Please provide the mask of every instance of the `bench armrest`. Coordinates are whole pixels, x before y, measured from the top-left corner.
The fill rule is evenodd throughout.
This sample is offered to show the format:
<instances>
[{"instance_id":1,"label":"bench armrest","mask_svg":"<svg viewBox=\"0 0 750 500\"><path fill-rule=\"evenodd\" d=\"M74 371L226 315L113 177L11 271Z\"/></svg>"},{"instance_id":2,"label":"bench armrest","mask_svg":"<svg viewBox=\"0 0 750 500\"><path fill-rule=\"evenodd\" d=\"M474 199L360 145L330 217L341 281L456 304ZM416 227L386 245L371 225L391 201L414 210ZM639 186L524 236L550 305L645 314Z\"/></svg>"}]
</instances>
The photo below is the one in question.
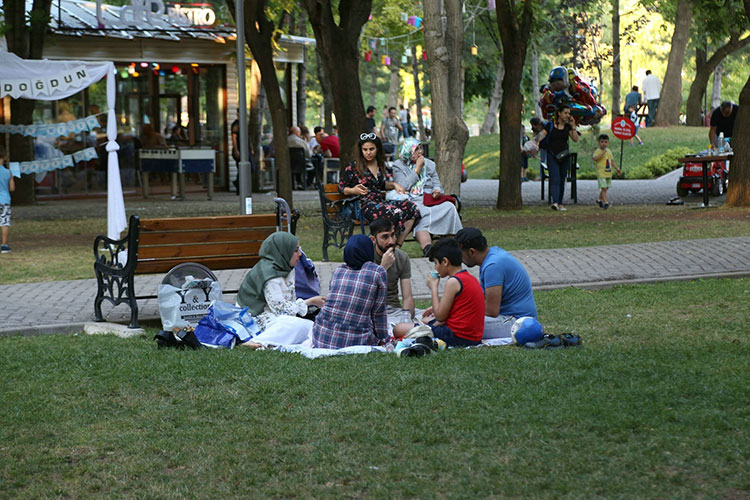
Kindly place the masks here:
<instances>
[{"instance_id":1,"label":"bench armrest","mask_svg":"<svg viewBox=\"0 0 750 500\"><path fill-rule=\"evenodd\" d=\"M120 271L128 272L134 269L137 259L137 244L140 222L138 216L133 215L130 219L128 231L127 235L123 239L114 240L104 235L100 235L95 238L93 248L95 259L95 269L101 270ZM124 263L122 257L124 251L127 257Z\"/></svg>"}]
</instances>

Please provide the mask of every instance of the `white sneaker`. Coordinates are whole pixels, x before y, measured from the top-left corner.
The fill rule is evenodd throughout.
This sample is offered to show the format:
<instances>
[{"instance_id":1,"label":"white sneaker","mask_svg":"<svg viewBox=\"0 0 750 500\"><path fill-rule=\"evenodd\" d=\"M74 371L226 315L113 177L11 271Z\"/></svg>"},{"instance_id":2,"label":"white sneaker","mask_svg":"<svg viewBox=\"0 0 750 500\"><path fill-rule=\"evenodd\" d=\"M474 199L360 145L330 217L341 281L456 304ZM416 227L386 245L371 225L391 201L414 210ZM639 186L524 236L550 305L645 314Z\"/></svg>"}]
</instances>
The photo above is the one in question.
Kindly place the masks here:
<instances>
[{"instance_id":1,"label":"white sneaker","mask_svg":"<svg viewBox=\"0 0 750 500\"><path fill-rule=\"evenodd\" d=\"M560 211L565 211L567 210L564 206L560 205L558 207L559 212Z\"/></svg>"},{"instance_id":2,"label":"white sneaker","mask_svg":"<svg viewBox=\"0 0 750 500\"><path fill-rule=\"evenodd\" d=\"M552 205L551 203L551 209L556 210L556 211L559 210L559 207L557 203L553 203Z\"/></svg>"}]
</instances>

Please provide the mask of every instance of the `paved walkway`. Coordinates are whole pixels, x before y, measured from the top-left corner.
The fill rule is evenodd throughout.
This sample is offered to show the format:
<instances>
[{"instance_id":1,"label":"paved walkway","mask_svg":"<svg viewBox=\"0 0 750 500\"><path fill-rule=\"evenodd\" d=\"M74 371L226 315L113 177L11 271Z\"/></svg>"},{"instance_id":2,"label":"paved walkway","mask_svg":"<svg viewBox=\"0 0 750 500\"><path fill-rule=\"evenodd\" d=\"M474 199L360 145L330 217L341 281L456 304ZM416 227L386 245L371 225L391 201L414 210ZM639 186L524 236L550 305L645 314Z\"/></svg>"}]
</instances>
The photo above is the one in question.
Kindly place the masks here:
<instances>
[{"instance_id":1,"label":"paved walkway","mask_svg":"<svg viewBox=\"0 0 750 500\"><path fill-rule=\"evenodd\" d=\"M750 276L750 237L711 239L560 249L526 250L511 252L527 267L535 290L561 288L572 286L599 288L618 284L716 277ZM82 332L84 324L93 321L93 302L96 292L96 279L10 285L0 285L0 335L56 333ZM425 259L413 259L413 287L416 298L430 298L423 277L433 266ZM125 323L129 322L129 309L124 304L114 308L105 301L103 308L106 319L113 322ZM244 276L245 269L216 272L224 288L237 288ZM161 274L136 277L136 289L142 292L155 291L162 278ZM157 301L153 299L139 302L140 318L144 320L158 318ZM333 271L340 263L316 263L325 293ZM224 301L234 302L235 296L224 295ZM472 268L471 273L477 274L478 268Z\"/></svg>"}]
</instances>

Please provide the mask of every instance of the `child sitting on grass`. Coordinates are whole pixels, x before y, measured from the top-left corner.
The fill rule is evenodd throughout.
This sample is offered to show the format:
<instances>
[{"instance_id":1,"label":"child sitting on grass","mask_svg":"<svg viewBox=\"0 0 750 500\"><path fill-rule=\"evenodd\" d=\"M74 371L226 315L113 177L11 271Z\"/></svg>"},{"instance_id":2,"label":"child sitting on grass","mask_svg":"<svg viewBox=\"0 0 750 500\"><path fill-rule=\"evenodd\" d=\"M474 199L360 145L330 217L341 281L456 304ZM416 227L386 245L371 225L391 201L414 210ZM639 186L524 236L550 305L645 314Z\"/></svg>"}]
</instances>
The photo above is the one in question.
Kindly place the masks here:
<instances>
[{"instance_id":1,"label":"child sitting on grass","mask_svg":"<svg viewBox=\"0 0 750 500\"><path fill-rule=\"evenodd\" d=\"M0 236L1 240L0 253L9 253L10 249L8 242L9 228L11 224L11 200L10 193L14 191L15 185L13 177L10 171L5 166L8 162L8 156L3 145L0 144Z\"/></svg>"},{"instance_id":2,"label":"child sitting on grass","mask_svg":"<svg viewBox=\"0 0 750 500\"><path fill-rule=\"evenodd\" d=\"M462 250L454 238L443 238L432 245L427 257L433 262L439 277L435 278L432 274L428 274L427 283L432 295L432 306L423 313L422 320L431 327L434 337L442 340L449 346L468 346L480 344L484 328L485 299L481 286L478 280L462 267ZM403 337L412 327L412 323L402 323L394 326L394 334L396 338ZM442 298L439 295L438 289L440 278L447 278Z\"/></svg>"},{"instance_id":3,"label":"child sitting on grass","mask_svg":"<svg viewBox=\"0 0 750 500\"><path fill-rule=\"evenodd\" d=\"M598 138L598 149L592 154L596 169L598 185L600 189L600 194L596 202L602 209L608 209L609 205L607 198L607 190L611 187L612 173L612 167L616 170L618 174L622 173L615 163L612 153L608 148L609 142L609 138L607 134L601 134Z\"/></svg>"}]
</instances>

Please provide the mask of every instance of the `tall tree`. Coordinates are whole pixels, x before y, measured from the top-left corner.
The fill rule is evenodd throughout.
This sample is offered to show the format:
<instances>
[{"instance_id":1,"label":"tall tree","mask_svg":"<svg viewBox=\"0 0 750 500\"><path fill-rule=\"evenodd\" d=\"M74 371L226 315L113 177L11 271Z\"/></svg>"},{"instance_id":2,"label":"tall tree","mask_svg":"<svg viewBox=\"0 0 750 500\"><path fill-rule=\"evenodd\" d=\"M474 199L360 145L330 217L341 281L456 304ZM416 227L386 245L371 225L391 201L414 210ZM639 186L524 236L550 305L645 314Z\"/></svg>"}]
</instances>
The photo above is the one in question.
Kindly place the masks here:
<instances>
[{"instance_id":1,"label":"tall tree","mask_svg":"<svg viewBox=\"0 0 750 500\"><path fill-rule=\"evenodd\" d=\"M698 126L702 124L701 115L701 102L706 92L709 79L716 69L728 55L750 44L750 35L741 38L739 31L730 34L728 41L714 51L712 56L707 58L707 54L705 49L701 47L696 48L696 71L694 80L691 84L686 105L686 120L688 125Z\"/></svg>"},{"instance_id":2,"label":"tall tree","mask_svg":"<svg viewBox=\"0 0 750 500\"><path fill-rule=\"evenodd\" d=\"M726 204L730 206L750 206L750 141L742 140L733 142L734 154L731 166L732 174L731 181L728 186ZM734 127L733 136L744 138L750 136L750 78L749 76L739 96L739 108ZM750 20L750 0L743 0L744 9L747 16Z\"/></svg>"},{"instance_id":3,"label":"tall tree","mask_svg":"<svg viewBox=\"0 0 750 500\"><path fill-rule=\"evenodd\" d=\"M302 4L307 12L316 38L317 48L329 78L333 97L333 104L339 130L342 165L353 159L353 152L360 133L364 126L365 115L359 76L359 39L362 28L367 21L371 10L371 0L340 0L338 4L338 24L333 14L331 0L302 0Z\"/></svg>"},{"instance_id":4,"label":"tall tree","mask_svg":"<svg viewBox=\"0 0 750 500\"><path fill-rule=\"evenodd\" d=\"M419 138L420 141L425 141L426 137L424 121L422 114L422 99L419 75L419 60L417 57L416 44L411 45L411 60L412 74L414 82L415 96L415 100Z\"/></svg>"},{"instance_id":5,"label":"tall tree","mask_svg":"<svg viewBox=\"0 0 750 500\"><path fill-rule=\"evenodd\" d=\"M31 12L26 13L26 1L10 0L3 0L4 24L4 30L8 51L24 59L41 59L48 25L52 0L34 0ZM26 161L33 160L33 138L12 133L10 143L10 156L16 161ZM31 124L35 101L26 99L11 99L11 124ZM23 175L17 183L13 198L14 204L31 204L34 200L34 175Z\"/></svg>"},{"instance_id":6,"label":"tall tree","mask_svg":"<svg viewBox=\"0 0 750 500\"><path fill-rule=\"evenodd\" d=\"M227 4L237 24L244 21L246 40L260 71L273 127L273 143L275 151L274 157L278 179L278 194L293 205L292 188L292 181L289 152L287 140L288 132L287 107L283 100L279 81L277 77L275 64L273 59L275 42L280 33L276 31L274 23L266 15L267 0L244 0L244 20L236 18L234 1L228 0ZM287 12L282 10L279 21L279 27L285 23Z\"/></svg>"},{"instance_id":7,"label":"tall tree","mask_svg":"<svg viewBox=\"0 0 750 500\"><path fill-rule=\"evenodd\" d=\"M533 18L534 0L527 0L518 4L513 0L498 0L496 5L498 26L502 42L506 70L503 80L503 95L500 112L500 168L497 209L519 209L522 205L520 177L521 154L519 144L521 132L521 116L523 101L521 83Z\"/></svg>"},{"instance_id":8,"label":"tall tree","mask_svg":"<svg viewBox=\"0 0 750 500\"><path fill-rule=\"evenodd\" d=\"M462 79L463 23L462 10L463 0L444 0L442 6L433 0L425 0L423 6L425 18L425 42L428 56L433 120L432 125L435 148L435 162L442 183L447 193L460 193L460 173L466 144L469 136L468 129L462 117L463 93Z\"/></svg>"},{"instance_id":9,"label":"tall tree","mask_svg":"<svg viewBox=\"0 0 750 500\"><path fill-rule=\"evenodd\" d=\"M692 6L689 0L678 0L674 28L666 73L665 74L655 121L656 126L667 126L679 124L679 117L682 101L682 73L686 48L688 43L692 18Z\"/></svg>"},{"instance_id":10,"label":"tall tree","mask_svg":"<svg viewBox=\"0 0 750 500\"><path fill-rule=\"evenodd\" d=\"M620 111L621 74L620 45L620 25L619 0L612 0L612 58L613 62L612 67L612 107L611 112L613 116L617 116Z\"/></svg>"}]
</instances>

